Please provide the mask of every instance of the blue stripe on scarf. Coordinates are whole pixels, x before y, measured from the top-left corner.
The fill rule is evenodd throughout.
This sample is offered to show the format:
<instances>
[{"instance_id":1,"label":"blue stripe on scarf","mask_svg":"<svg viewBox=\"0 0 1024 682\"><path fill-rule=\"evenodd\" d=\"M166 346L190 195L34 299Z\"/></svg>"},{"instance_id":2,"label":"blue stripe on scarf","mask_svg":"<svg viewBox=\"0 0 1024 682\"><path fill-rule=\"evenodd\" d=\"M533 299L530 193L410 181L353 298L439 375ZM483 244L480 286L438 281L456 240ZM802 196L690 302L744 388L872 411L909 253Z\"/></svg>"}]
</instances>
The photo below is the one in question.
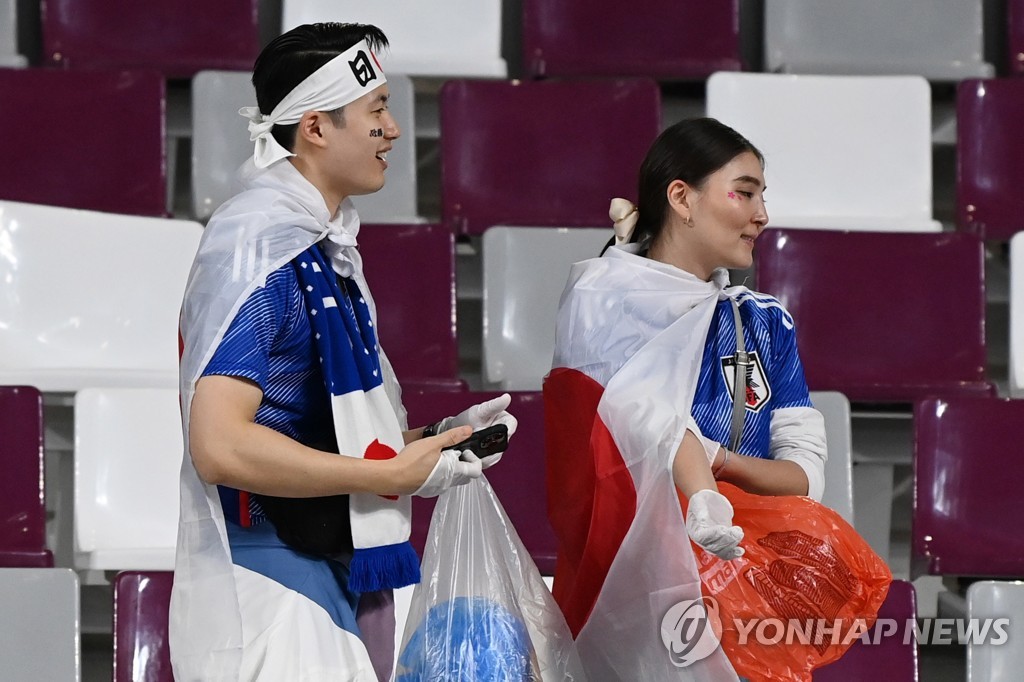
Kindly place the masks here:
<instances>
[{"instance_id":1,"label":"blue stripe on scarf","mask_svg":"<svg viewBox=\"0 0 1024 682\"><path fill-rule=\"evenodd\" d=\"M319 246L313 245L293 261L320 359L326 387L333 397L356 391L367 392L382 385L383 381L376 336L368 306L354 279L337 277ZM350 565L349 588L358 592L392 589L420 582L419 558L408 541L397 544L367 548L356 548ZM335 305L324 304L332 298Z\"/></svg>"}]
</instances>

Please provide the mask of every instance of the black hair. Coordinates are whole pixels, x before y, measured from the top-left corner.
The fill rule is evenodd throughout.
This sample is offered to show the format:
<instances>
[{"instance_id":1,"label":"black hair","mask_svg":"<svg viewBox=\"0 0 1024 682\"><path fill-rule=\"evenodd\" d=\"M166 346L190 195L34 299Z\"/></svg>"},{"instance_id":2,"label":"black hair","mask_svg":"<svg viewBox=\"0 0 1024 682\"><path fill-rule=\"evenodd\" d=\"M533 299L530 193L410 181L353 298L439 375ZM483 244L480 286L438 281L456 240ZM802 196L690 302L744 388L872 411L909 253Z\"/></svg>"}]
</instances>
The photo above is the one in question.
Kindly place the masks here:
<instances>
[{"instance_id":1,"label":"black hair","mask_svg":"<svg viewBox=\"0 0 1024 682\"><path fill-rule=\"evenodd\" d=\"M302 25L286 32L272 40L261 52L254 64L252 80L261 114L268 115L301 82L332 59L360 41L365 40L371 49L378 53L388 47L388 40L380 29L372 25L328 22ZM272 134L276 141L291 152L293 148L298 124L276 125L272 128ZM329 113L335 125L344 125L343 107Z\"/></svg>"},{"instance_id":2,"label":"black hair","mask_svg":"<svg viewBox=\"0 0 1024 682\"><path fill-rule=\"evenodd\" d=\"M701 189L709 176L743 153L751 151L764 166L763 154L749 141L733 129L713 118L694 118L680 121L667 128L655 140L642 162L639 174L637 207L638 219L630 241L653 243L665 225L669 210L667 188L673 181L680 180L697 189Z\"/></svg>"}]
</instances>

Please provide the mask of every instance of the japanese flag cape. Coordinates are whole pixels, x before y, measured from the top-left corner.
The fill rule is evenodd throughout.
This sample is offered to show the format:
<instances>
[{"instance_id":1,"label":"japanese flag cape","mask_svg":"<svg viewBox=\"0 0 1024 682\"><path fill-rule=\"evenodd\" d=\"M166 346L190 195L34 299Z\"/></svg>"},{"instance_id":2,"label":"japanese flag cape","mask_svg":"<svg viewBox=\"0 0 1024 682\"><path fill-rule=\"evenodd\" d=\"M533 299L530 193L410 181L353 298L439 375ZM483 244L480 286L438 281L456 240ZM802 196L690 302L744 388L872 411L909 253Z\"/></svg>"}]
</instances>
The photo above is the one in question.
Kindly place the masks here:
<instances>
[{"instance_id":1,"label":"japanese flag cape","mask_svg":"<svg viewBox=\"0 0 1024 682\"><path fill-rule=\"evenodd\" d=\"M259 171L250 159L238 172L243 191L218 209L205 231L186 288L180 323L182 348L180 384L185 450L180 479L181 504L169 634L177 679L237 680L242 654L242 624L224 518L216 486L203 483L194 468L189 451L189 416L196 384L240 307L257 287L264 284L268 276L323 238L333 261L354 279L367 301L375 325L377 317L355 245L360 221L352 203L346 199L337 215L331 216L321 195L289 162L280 162ZM399 440L405 424L399 385L382 349L379 354L387 403ZM403 516L407 538L410 498L402 496L396 503L396 516Z\"/></svg>"},{"instance_id":2,"label":"japanese flag cape","mask_svg":"<svg viewBox=\"0 0 1024 682\"><path fill-rule=\"evenodd\" d=\"M553 368L545 383L545 403L559 403L565 414L549 413L548 434L561 421L581 420L610 436L613 443L596 456L597 476L577 477L571 462L560 468L561 453L549 451L549 494L552 522L560 543L554 593L574 633L587 676L594 680L718 681L739 679L719 646L708 656L680 668L673 664L661 632L663 617L673 604L702 598L698 571L671 474L673 460L686 429L709 326L718 301L747 291L741 287L725 288L729 273L718 269L709 283L677 268L636 255L637 245L609 248L603 257L574 264L559 306ZM577 499L599 498L616 480L627 498L635 492L635 507L627 500L616 508L632 514L632 519L615 518L627 530L618 545L602 533L600 499L583 523L590 535L579 537L579 525L565 524ZM594 421L592 401L589 414L572 415L575 406L582 412L589 410L574 387L581 381L595 389L588 394L599 397ZM563 572L566 547L575 558L569 581ZM576 538L564 529L576 529Z\"/></svg>"}]
</instances>

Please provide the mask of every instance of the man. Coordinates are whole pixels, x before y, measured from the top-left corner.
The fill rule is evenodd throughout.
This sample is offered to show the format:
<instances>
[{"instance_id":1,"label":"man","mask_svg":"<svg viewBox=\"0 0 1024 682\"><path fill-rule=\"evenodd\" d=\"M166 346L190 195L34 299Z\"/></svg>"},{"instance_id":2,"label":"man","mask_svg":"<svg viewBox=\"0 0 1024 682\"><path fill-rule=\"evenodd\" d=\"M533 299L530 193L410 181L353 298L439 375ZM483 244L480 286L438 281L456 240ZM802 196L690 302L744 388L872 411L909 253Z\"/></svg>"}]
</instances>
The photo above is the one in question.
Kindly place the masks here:
<instances>
[{"instance_id":1,"label":"man","mask_svg":"<svg viewBox=\"0 0 1024 682\"><path fill-rule=\"evenodd\" d=\"M479 429L500 422L515 430L506 395L424 428L407 430L397 381L376 335L376 313L355 244L360 221L348 197L378 191L383 185L387 153L401 134L388 109L388 88L374 51L387 47L386 37L375 27L355 24L300 25L270 43L256 61L253 77L259 107L244 108L256 153L238 172L243 191L223 205L210 219L186 289L181 321L181 390L186 451L182 469L179 538L170 617L170 654L176 680L388 680L393 662L394 614L390 590L419 581L419 560L409 544L410 494L431 496L479 476L498 456L481 460L468 451L446 450Z\"/></svg>"}]
</instances>

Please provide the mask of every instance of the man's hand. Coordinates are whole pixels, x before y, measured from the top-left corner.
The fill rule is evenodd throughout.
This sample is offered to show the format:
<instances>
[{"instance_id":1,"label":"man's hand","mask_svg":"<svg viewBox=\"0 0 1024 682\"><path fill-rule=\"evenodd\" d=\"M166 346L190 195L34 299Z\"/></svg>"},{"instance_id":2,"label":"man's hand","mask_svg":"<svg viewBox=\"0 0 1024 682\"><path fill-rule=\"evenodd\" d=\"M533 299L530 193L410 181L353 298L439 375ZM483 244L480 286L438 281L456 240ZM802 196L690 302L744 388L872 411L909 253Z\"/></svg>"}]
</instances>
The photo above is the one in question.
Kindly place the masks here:
<instances>
[{"instance_id":1,"label":"man's hand","mask_svg":"<svg viewBox=\"0 0 1024 682\"><path fill-rule=\"evenodd\" d=\"M464 484L482 474L481 461L474 456L467 461L460 460L461 451L448 449L467 438L473 432L469 426L460 426L435 436L420 439L409 444L395 458L386 461L390 469L391 483L388 487L391 493L417 495L423 497L434 497L450 487Z\"/></svg>"}]
</instances>

